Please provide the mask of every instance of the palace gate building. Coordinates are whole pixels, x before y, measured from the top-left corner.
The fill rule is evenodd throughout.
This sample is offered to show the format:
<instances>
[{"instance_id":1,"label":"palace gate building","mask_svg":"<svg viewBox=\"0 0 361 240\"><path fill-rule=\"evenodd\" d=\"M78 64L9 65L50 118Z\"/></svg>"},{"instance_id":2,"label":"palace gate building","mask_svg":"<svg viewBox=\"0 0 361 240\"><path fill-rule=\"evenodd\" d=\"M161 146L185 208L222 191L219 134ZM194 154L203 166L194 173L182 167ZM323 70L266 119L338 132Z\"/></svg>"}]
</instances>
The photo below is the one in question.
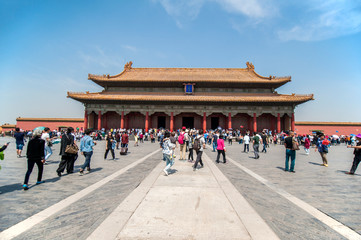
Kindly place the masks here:
<instances>
[{"instance_id":1,"label":"palace gate building","mask_svg":"<svg viewBox=\"0 0 361 240\"><path fill-rule=\"evenodd\" d=\"M87 92L83 93L68 92L68 97L83 103L85 107L84 128L102 129L129 128L145 129L147 132L149 128L164 128L174 130L183 126L199 129L215 129L219 127L255 131L266 129L279 132L283 130L294 130L295 122L294 110L297 105L313 99L313 95L279 94L274 90L291 81L291 77L261 76L255 72L253 64L247 62L247 68L132 68L132 62L128 62L121 73L113 76L107 75L102 76L89 74L87 78L105 89L101 92L91 93Z\"/></svg>"}]
</instances>

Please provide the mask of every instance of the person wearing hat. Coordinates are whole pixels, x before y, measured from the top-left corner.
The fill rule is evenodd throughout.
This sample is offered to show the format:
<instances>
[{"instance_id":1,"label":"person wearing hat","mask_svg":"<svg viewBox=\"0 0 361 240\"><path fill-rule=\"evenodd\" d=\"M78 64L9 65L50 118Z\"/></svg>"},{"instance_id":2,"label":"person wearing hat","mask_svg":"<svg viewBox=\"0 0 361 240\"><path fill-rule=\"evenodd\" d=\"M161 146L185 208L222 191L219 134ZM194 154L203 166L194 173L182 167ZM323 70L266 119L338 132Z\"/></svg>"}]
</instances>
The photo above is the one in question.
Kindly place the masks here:
<instances>
[{"instance_id":1,"label":"person wearing hat","mask_svg":"<svg viewBox=\"0 0 361 240\"><path fill-rule=\"evenodd\" d=\"M45 161L45 150L44 152L45 144L45 140L41 139L42 131L43 130L37 129L36 129L33 134L33 138L29 141L26 154L28 159L28 165L27 163L28 168L26 173L24 182L23 187L24 191L29 189L28 184L29 178L35 164L37 164L38 168L38 176L36 184L40 184L44 182L42 179L43 169L43 165Z\"/></svg>"},{"instance_id":2,"label":"person wearing hat","mask_svg":"<svg viewBox=\"0 0 361 240\"><path fill-rule=\"evenodd\" d=\"M345 173L348 174L353 175L355 172L361 160L361 134L358 134L356 137L357 141L356 146L348 145L347 144L347 148L354 148L354 158L352 166L350 171Z\"/></svg>"}]
</instances>

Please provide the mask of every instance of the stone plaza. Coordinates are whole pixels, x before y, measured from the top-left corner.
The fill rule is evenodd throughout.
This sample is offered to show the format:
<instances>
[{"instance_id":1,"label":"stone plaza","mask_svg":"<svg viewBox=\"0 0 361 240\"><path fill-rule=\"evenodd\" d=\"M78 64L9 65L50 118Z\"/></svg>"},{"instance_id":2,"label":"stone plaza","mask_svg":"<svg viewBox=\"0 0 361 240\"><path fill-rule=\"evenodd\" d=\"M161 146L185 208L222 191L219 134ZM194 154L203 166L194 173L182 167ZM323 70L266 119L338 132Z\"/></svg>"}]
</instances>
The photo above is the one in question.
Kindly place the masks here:
<instances>
[{"instance_id":1,"label":"stone plaza","mask_svg":"<svg viewBox=\"0 0 361 240\"><path fill-rule=\"evenodd\" d=\"M77 172L59 177L55 171L60 160L59 151L59 144L54 145L49 164L44 166L43 184L36 185L37 167L35 166L30 179L30 189L26 191L22 189L27 163L26 157L16 158L14 138L1 137L0 145L10 141L10 145L5 151L5 160L0 162L1 167L0 174L0 239L251 239L361 239L361 213L360 209L361 189L361 173L350 176L344 173L350 169L353 157L352 150L340 145L332 147L328 155L329 167L323 167L319 154L313 147L307 156L302 149L297 152L295 173L284 172L285 148L281 145L270 145L266 153L260 153L260 159L254 159L253 152L243 153L243 145L235 142L230 146L226 145L227 164L215 164L216 155L209 144L203 155L204 167L193 172L191 163L176 160L170 176L164 176L162 170L165 166L158 143L145 142L136 147L130 142L128 155L121 157L116 149L116 160L104 160L105 141L101 141L95 146L91 164L92 172L81 176ZM84 161L84 157L80 155L75 164L75 172Z\"/></svg>"}]
</instances>

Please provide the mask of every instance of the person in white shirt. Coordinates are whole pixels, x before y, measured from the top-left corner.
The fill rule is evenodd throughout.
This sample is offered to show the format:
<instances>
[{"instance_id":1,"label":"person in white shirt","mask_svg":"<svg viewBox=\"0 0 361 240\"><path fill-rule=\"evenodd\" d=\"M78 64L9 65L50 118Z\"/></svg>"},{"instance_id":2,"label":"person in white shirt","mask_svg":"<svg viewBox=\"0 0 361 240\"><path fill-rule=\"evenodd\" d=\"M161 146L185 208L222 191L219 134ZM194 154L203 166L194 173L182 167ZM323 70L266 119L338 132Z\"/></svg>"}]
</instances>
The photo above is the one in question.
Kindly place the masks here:
<instances>
[{"instance_id":1,"label":"person in white shirt","mask_svg":"<svg viewBox=\"0 0 361 240\"><path fill-rule=\"evenodd\" d=\"M243 141L244 139L244 151L245 153L247 148L247 152L249 152L249 148L250 138L248 133L244 136Z\"/></svg>"},{"instance_id":2,"label":"person in white shirt","mask_svg":"<svg viewBox=\"0 0 361 240\"><path fill-rule=\"evenodd\" d=\"M51 139L49 134L50 130L47 126L44 130L44 131L41 136L41 140L42 138L45 142L45 149L44 147L45 153L45 160L44 164L47 164L47 162L46 162L48 159L52 154L51 144Z\"/></svg>"}]
</instances>

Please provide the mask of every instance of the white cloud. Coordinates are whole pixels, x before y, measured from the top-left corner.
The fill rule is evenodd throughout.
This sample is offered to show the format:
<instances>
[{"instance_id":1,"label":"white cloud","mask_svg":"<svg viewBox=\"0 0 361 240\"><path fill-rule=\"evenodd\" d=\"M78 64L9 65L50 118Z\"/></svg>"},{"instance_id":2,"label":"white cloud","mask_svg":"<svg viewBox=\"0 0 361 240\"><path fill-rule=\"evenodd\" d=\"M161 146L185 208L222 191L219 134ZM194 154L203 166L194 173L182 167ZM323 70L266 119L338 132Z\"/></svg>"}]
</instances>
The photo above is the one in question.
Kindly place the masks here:
<instances>
[{"instance_id":1,"label":"white cloud","mask_svg":"<svg viewBox=\"0 0 361 240\"><path fill-rule=\"evenodd\" d=\"M218 3L228 12L239 13L252 18L263 18L270 15L271 11L272 13L275 7L271 7L270 1L264 0L256 0L252 1L248 0L213 0Z\"/></svg>"},{"instance_id":2,"label":"white cloud","mask_svg":"<svg viewBox=\"0 0 361 240\"><path fill-rule=\"evenodd\" d=\"M137 52L138 51L137 47L129 45L122 45L123 48L127 50L129 50L133 52Z\"/></svg>"},{"instance_id":3,"label":"white cloud","mask_svg":"<svg viewBox=\"0 0 361 240\"><path fill-rule=\"evenodd\" d=\"M272 5L273 0L207 0L176 0L178 1L170 0L153 0L153 2L159 2L170 16L174 18L176 23L178 27L183 28L183 22L191 21L197 18L203 5L210 3L216 3L220 5L224 10L230 13L239 14L243 15L250 18L257 19L262 19L269 16L273 14L278 11L273 3Z\"/></svg>"},{"instance_id":4,"label":"white cloud","mask_svg":"<svg viewBox=\"0 0 361 240\"><path fill-rule=\"evenodd\" d=\"M322 2L319 0L309 1L310 5L308 13L311 17L303 22L297 24L287 30L278 31L278 35L281 40L288 41L292 40L303 41L318 41L356 33L361 31L361 2L349 0L335 0Z\"/></svg>"}]
</instances>

